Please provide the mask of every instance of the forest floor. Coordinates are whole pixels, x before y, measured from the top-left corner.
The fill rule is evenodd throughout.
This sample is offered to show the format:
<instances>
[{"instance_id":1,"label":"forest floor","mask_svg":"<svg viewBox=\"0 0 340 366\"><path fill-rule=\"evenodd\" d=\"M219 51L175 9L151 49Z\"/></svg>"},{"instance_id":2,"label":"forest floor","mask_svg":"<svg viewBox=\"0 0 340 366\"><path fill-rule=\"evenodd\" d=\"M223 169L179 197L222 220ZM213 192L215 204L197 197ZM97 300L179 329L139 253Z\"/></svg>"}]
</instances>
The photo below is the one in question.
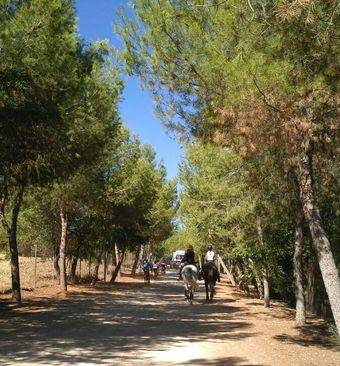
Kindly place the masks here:
<instances>
[{"instance_id":1,"label":"forest floor","mask_svg":"<svg viewBox=\"0 0 340 366\"><path fill-rule=\"evenodd\" d=\"M101 283L94 287L86 285L70 286L68 295L64 296L54 287L42 287L33 292L25 292L23 303L19 307L8 299L9 295L0 295L0 365L94 365L98 364L115 365L163 365L218 366L273 365L278 366L321 365L325 366L340 365L339 343L327 332L324 322L315 318L309 318L307 326L300 330L294 328L294 311L279 302L273 302L271 309L265 309L260 300L247 297L227 283L225 279L217 286L217 296L213 303L206 304L202 285L197 293L194 305L189 305L184 300L182 284L176 281L175 274L171 272L148 286L144 286L140 277L134 279L123 275L118 283L112 285Z\"/></svg>"}]
</instances>

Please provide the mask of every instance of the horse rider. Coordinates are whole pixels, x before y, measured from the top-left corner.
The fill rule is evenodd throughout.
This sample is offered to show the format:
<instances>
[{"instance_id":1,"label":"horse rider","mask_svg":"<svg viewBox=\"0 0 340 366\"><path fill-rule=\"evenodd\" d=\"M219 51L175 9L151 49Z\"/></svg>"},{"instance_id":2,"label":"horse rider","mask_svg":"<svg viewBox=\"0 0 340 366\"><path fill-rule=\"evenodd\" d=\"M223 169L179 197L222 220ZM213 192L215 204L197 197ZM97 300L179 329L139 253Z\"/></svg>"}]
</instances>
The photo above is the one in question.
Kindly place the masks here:
<instances>
[{"instance_id":1,"label":"horse rider","mask_svg":"<svg viewBox=\"0 0 340 366\"><path fill-rule=\"evenodd\" d=\"M181 280L182 278L181 274L184 266L189 264L194 265L196 266L195 257L195 253L192 245L188 245L188 247L186 251L185 252L184 256L181 261L181 264L179 272L179 276L178 280Z\"/></svg>"},{"instance_id":2,"label":"horse rider","mask_svg":"<svg viewBox=\"0 0 340 366\"><path fill-rule=\"evenodd\" d=\"M210 265L214 266L214 267L217 271L218 278L217 276L217 279L219 283L220 281L220 274L216 265L215 264L215 252L213 251L213 247L210 245L204 259L204 265Z\"/></svg>"}]
</instances>

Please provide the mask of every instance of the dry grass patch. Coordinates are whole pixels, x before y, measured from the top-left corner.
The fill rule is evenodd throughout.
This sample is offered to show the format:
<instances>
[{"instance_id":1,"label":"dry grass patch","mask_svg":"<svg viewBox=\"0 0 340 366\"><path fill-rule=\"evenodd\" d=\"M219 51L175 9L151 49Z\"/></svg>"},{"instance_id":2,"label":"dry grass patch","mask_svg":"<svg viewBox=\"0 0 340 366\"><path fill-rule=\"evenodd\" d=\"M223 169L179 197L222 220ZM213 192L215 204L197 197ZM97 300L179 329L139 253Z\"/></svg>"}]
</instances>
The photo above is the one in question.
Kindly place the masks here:
<instances>
[{"instance_id":1,"label":"dry grass patch","mask_svg":"<svg viewBox=\"0 0 340 366\"><path fill-rule=\"evenodd\" d=\"M34 257L19 257L20 274L21 286L24 289L30 290L33 288L34 278ZM1 253L0 256L0 293L5 293L11 290L11 275L10 260L6 258L5 254ZM41 258L37 258L37 276L36 280L38 285L42 283L42 282L46 283L46 281L52 281L52 269L50 260L45 260Z\"/></svg>"}]
</instances>

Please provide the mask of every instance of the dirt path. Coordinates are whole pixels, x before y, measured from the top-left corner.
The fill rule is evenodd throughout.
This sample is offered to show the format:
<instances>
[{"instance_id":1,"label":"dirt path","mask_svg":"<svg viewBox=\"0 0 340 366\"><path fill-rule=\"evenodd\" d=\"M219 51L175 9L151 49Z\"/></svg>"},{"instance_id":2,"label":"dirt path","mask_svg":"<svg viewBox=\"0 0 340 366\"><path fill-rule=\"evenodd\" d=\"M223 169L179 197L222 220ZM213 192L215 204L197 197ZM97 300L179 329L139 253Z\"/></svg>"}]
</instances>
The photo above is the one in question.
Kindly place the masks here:
<instances>
[{"instance_id":1,"label":"dirt path","mask_svg":"<svg viewBox=\"0 0 340 366\"><path fill-rule=\"evenodd\" d=\"M96 290L86 287L73 291L65 298L43 298L27 301L20 307L16 307L7 302L0 302L0 365L69 365L73 364L142 365L206 365L210 366L263 365L287 366L294 365L340 365L340 356L335 346L322 332L322 326L314 322L301 333L293 327L292 312L276 302L271 309L264 309L261 302L243 296L224 283L219 285L216 301L212 304L204 304L203 286L197 294L197 300L193 306L186 304L183 299L181 284L170 274L164 279L153 284L148 288L136 283L100 286Z\"/></svg>"}]
</instances>

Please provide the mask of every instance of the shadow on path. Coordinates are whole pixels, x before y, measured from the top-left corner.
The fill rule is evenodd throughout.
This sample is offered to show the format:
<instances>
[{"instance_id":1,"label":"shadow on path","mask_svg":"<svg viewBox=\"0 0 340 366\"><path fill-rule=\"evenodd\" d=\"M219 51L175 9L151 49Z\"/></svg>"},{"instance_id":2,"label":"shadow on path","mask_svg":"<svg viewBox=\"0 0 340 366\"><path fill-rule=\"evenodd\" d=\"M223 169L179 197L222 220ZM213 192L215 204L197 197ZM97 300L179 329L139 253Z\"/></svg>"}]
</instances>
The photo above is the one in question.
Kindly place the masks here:
<instances>
[{"instance_id":1,"label":"shadow on path","mask_svg":"<svg viewBox=\"0 0 340 366\"><path fill-rule=\"evenodd\" d=\"M251 330L252 324L246 321L236 321L235 313L241 313L246 309L218 299L214 304L205 305L202 300L191 306L185 303L181 284L177 283L170 273L167 281L159 281L148 287L134 284L129 286L123 284L99 286L98 292L89 291L85 288L83 292L69 294L66 299L41 299L22 303L28 310L5 303L0 304L0 364L7 365L16 363L73 364L82 362L108 364L117 364L123 360L129 365L136 361L136 357L151 351L162 351L171 345L183 342L196 342L200 341L219 342L229 339L240 340L256 334ZM220 363L221 359L212 360L198 359L189 365L245 365L245 360L231 357ZM203 300L203 292L199 296Z\"/></svg>"}]
</instances>

